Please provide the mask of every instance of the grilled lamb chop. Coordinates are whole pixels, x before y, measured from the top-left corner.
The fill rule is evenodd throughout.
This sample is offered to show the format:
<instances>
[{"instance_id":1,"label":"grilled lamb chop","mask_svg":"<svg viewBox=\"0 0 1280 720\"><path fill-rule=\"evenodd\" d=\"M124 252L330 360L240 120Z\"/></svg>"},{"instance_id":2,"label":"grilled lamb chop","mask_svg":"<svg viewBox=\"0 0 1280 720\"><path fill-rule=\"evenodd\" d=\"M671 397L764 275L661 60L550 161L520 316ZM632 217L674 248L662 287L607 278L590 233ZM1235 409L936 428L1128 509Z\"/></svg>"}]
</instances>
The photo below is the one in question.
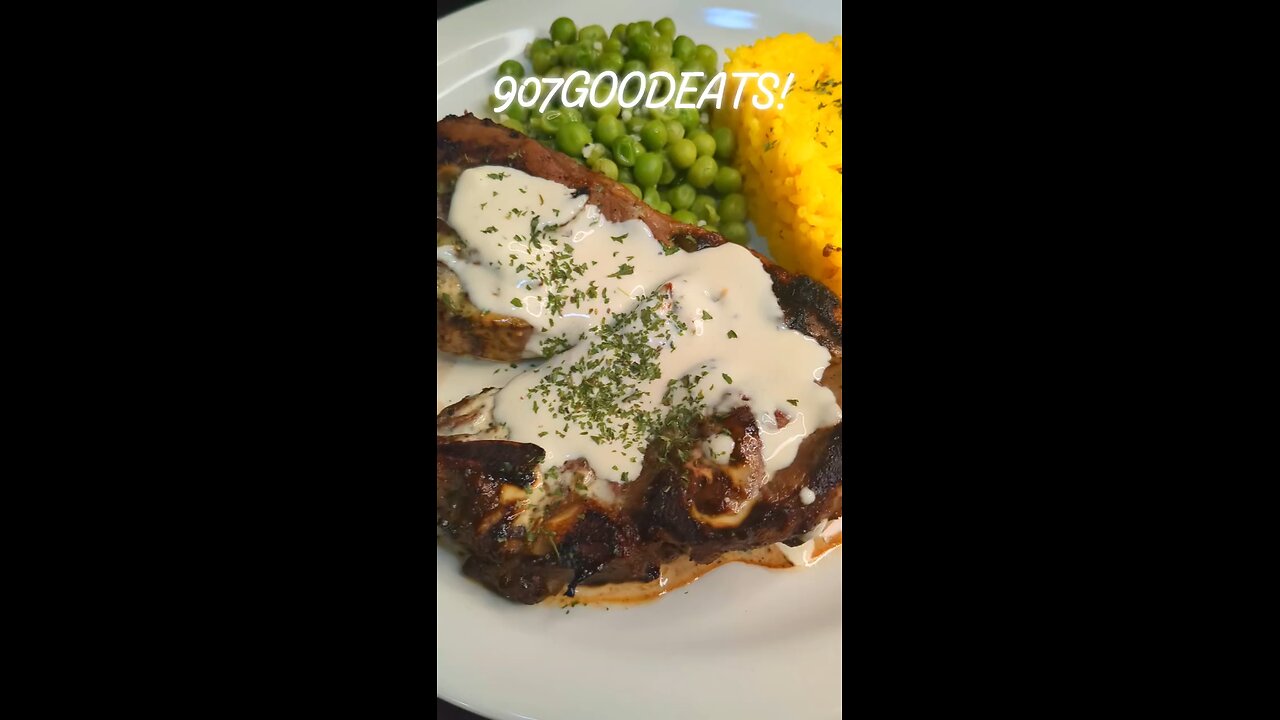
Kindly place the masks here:
<instances>
[{"instance_id":1,"label":"grilled lamb chop","mask_svg":"<svg viewBox=\"0 0 1280 720\"><path fill-rule=\"evenodd\" d=\"M509 599L530 604L562 592L572 596L580 584L656 579L661 563L685 555L706 563L726 552L797 541L821 522L842 515L842 424L820 429L805 437L794 461L764 482L759 429L746 407L697 421L682 446L654 442L646 449L641 476L619 487L611 502L586 493L547 498L540 468L545 452L535 444L510 442L488 413L495 391L490 390L446 408L437 418L437 523L441 531L469 553L463 571ZM725 243L718 234L674 221L634 197L627 189L518 133L469 115L449 118L437 123L437 244L449 242L453 232L446 223L453 183L465 168L499 164L558 182L584 194L611 222L639 218L662 244L693 252ZM522 358L533 327L519 318L480 312L466 300L455 275L438 263L437 337L439 350L503 360ZM840 302L828 289L807 277L794 275L757 254L770 278L787 326L817 340L832 356L822 382L842 404L842 331ZM699 441L722 433L734 439L734 451L724 463L704 455ZM592 481L590 467L565 465L560 474L579 473L583 484ZM546 511L533 523L524 510L535 502ZM810 503L801 502L802 487L814 493Z\"/></svg>"},{"instance_id":2,"label":"grilled lamb chop","mask_svg":"<svg viewBox=\"0 0 1280 720\"><path fill-rule=\"evenodd\" d=\"M453 182L464 169L487 165L502 165L566 185L588 195L588 202L599 207L606 219L613 221L640 219L653 231L655 239L664 245L694 251L727 243L721 236L697 226L682 224L650 207L622 185L592 171L563 154L547 148L524 135L468 114L462 117L451 116L437 123L437 243L446 245L455 234L447 224ZM442 351L503 361L524 359L526 343L534 330L527 322L515 317L492 313L483 316L466 298L455 275L441 264L437 263L437 346ZM790 326L819 340L834 355L838 355L841 343L841 305L834 295L809 277L793 275L757 253L771 277Z\"/></svg>"}]
</instances>

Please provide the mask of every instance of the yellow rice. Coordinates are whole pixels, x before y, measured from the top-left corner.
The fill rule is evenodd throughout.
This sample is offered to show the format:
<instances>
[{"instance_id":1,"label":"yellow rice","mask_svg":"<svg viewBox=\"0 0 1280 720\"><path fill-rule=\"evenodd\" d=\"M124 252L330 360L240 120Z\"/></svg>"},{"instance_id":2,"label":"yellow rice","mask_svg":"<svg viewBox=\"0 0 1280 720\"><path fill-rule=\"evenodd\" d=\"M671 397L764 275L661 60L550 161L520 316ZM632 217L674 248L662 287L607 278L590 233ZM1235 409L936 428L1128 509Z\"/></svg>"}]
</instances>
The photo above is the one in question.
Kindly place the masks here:
<instances>
[{"instance_id":1,"label":"yellow rice","mask_svg":"<svg viewBox=\"0 0 1280 720\"><path fill-rule=\"evenodd\" d=\"M717 123L731 127L740 146L735 159L743 178L750 218L767 242L774 259L787 269L807 274L842 295L842 37L821 44L806 34L784 34L730 51L726 72L774 72L781 78L780 89L785 86L788 73L796 73L794 82L786 97L766 110L758 110L748 99L757 89L754 80L748 79L738 110L731 108L739 81L731 76Z\"/></svg>"}]
</instances>

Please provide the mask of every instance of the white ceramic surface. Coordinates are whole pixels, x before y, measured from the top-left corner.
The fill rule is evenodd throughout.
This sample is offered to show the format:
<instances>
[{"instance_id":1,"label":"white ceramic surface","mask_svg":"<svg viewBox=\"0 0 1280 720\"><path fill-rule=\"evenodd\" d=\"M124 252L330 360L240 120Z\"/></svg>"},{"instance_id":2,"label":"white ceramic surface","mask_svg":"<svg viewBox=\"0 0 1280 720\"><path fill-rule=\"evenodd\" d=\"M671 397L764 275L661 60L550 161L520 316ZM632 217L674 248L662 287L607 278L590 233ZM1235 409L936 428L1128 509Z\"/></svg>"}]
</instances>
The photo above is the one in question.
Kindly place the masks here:
<instances>
[{"instance_id":1,"label":"white ceramic surface","mask_svg":"<svg viewBox=\"0 0 1280 720\"><path fill-rule=\"evenodd\" d=\"M716 570L695 583L647 605L560 609L548 605L528 607L509 603L461 576L459 559L437 547L437 696L494 720L783 719L823 720L840 717L842 706L842 547L812 568L779 571L735 564ZM437 21L437 119L468 110L482 115L500 62L523 55L523 48L561 15L610 30L616 23L672 17L680 33L722 50L781 33L805 32L822 41L843 32L840 3L830 0L687 2L660 0L640 3L582 0L548 3L519 0L490 0Z\"/></svg>"}]
</instances>

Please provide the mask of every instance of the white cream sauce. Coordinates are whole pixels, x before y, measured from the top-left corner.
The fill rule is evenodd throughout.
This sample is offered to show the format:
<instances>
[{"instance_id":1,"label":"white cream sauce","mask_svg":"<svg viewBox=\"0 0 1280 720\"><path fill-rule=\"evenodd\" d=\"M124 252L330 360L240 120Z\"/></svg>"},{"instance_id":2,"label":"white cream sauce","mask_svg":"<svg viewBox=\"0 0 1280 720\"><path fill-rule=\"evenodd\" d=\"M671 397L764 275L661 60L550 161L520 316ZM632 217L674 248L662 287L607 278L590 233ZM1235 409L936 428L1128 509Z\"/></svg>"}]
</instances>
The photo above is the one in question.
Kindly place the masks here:
<instances>
[{"instance_id":1,"label":"white cream sauce","mask_svg":"<svg viewBox=\"0 0 1280 720\"><path fill-rule=\"evenodd\" d=\"M437 415L446 407L491 387L501 388L505 386L511 378L538 365L539 361L526 361L518 363L508 363L454 355L437 351Z\"/></svg>"},{"instance_id":2,"label":"white cream sauce","mask_svg":"<svg viewBox=\"0 0 1280 720\"><path fill-rule=\"evenodd\" d=\"M784 543L777 543L773 545L796 567L806 567L814 565L834 547L828 544L831 540L842 534L842 518L835 519L821 523L804 536L804 542L795 547L788 546ZM827 541L822 551L818 551L818 540Z\"/></svg>"},{"instance_id":3,"label":"white cream sauce","mask_svg":"<svg viewBox=\"0 0 1280 720\"><path fill-rule=\"evenodd\" d=\"M523 318L536 328L528 353L535 356L546 338L561 338L566 344L542 365L511 376L494 401L493 419L508 426L511 440L536 444L547 450L543 471L583 457L601 479L617 482L639 476L644 452L643 442L626 447L627 434L612 440L600 437L605 426L618 430L638 413L659 413L668 383L692 375L700 378L692 391L703 393L704 413L722 413L748 405L761 431L766 470L769 474L792 463L802 438L842 419L832 392L818 384L831 355L814 340L785 326L769 277L756 257L733 243L692 253L667 254L640 220L612 223L565 186L505 167L478 167L463 172L457 180L448 221L466 245L437 247L437 258L456 273L472 302L482 310ZM656 350L657 378L609 375L582 368L586 362L606 358L622 363L616 352L602 349L601 337L625 328ZM630 397L610 409L607 419L563 416L586 399L601 397L624 387ZM635 310L654 290L661 293L648 299L657 321L618 323L619 316ZM577 399L567 404L557 400L558 389L543 382L558 368L566 375L564 385ZM538 283L537 276L551 280L550 267L574 264L566 280ZM554 313L547 311L553 291L562 297L580 296ZM640 356L628 353L626 365Z\"/></svg>"}]
</instances>

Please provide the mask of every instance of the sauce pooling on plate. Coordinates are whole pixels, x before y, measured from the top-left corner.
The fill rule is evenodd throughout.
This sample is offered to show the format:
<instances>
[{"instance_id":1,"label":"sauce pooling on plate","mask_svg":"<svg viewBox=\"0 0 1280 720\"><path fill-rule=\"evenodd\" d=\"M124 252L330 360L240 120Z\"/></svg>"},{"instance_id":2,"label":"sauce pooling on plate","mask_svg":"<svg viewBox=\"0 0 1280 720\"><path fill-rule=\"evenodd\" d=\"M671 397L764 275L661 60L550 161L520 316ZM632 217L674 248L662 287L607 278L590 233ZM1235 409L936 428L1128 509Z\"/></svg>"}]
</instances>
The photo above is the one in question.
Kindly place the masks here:
<instances>
[{"instance_id":1,"label":"sauce pooling on plate","mask_svg":"<svg viewBox=\"0 0 1280 720\"><path fill-rule=\"evenodd\" d=\"M749 251L732 243L691 253L663 247L641 221L611 222L571 188L509 168L488 166L468 169L457 180L447 221L460 237L460 244L437 247L437 259L456 274L472 303L482 311L522 318L536 328L525 354L550 358L540 365L512 375L492 399L492 421L504 425L509 440L538 445L548 452L542 467L549 483L569 461L586 460L596 478L622 484L639 476L648 442L694 425L700 418L748 406L760 431L766 475L791 464L804 436L841 420L841 410L832 392L818 383L832 358L815 340L786 327L767 272ZM713 438L704 446L717 456L732 452L732 439ZM590 489L598 499L610 499L604 482Z\"/></svg>"}]
</instances>

